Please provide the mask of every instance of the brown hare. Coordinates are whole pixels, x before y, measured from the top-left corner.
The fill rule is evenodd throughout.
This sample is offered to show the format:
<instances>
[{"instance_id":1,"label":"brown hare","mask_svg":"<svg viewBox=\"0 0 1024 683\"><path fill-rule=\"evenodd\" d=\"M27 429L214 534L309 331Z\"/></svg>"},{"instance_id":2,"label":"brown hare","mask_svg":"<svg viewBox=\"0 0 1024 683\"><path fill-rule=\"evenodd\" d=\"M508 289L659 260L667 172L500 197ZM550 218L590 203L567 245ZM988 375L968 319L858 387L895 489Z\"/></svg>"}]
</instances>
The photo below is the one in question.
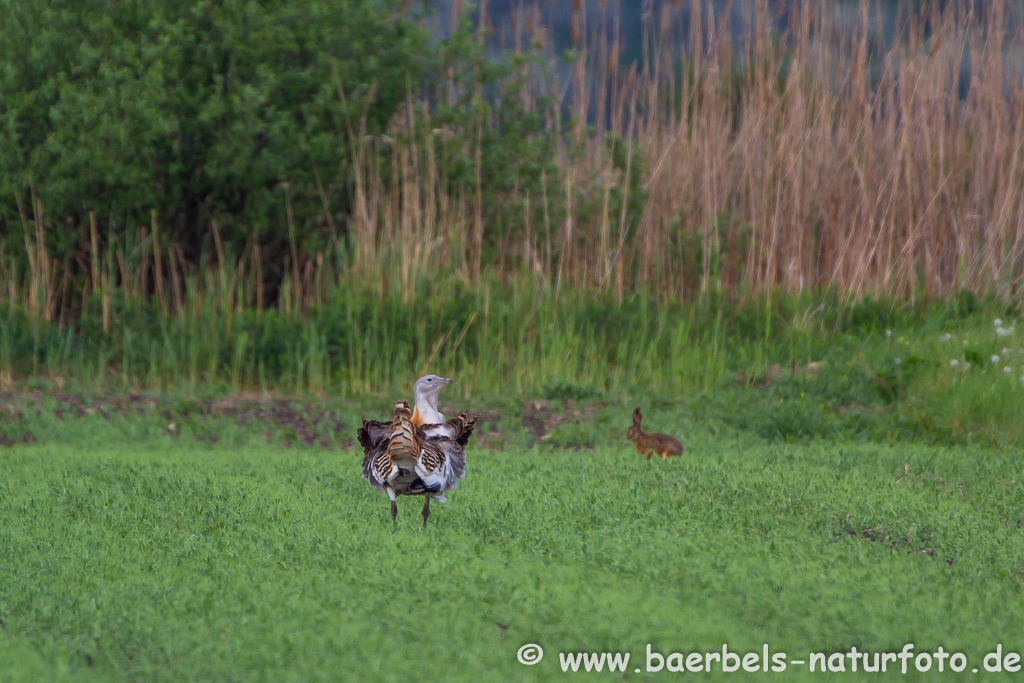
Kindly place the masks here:
<instances>
[{"instance_id":1,"label":"brown hare","mask_svg":"<svg viewBox=\"0 0 1024 683\"><path fill-rule=\"evenodd\" d=\"M635 442L637 452L642 455L646 455L646 460L650 460L652 454L658 454L663 458L681 455L684 449L681 443L673 436L661 433L644 433L641 428L641 423L643 416L640 408L636 408L633 414L633 424L628 430L626 436L628 440Z\"/></svg>"}]
</instances>

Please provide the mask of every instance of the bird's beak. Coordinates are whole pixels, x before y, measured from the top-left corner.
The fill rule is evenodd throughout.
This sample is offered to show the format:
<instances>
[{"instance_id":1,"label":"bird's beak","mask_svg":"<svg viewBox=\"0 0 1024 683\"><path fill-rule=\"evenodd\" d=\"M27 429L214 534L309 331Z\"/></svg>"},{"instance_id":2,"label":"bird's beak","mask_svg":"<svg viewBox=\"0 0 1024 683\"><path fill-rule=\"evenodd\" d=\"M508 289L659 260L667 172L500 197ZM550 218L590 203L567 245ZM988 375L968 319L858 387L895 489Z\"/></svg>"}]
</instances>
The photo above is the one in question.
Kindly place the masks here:
<instances>
[{"instance_id":1,"label":"bird's beak","mask_svg":"<svg viewBox=\"0 0 1024 683\"><path fill-rule=\"evenodd\" d=\"M444 384L449 384L454 383L454 381L450 379L446 378L441 378Z\"/></svg>"}]
</instances>

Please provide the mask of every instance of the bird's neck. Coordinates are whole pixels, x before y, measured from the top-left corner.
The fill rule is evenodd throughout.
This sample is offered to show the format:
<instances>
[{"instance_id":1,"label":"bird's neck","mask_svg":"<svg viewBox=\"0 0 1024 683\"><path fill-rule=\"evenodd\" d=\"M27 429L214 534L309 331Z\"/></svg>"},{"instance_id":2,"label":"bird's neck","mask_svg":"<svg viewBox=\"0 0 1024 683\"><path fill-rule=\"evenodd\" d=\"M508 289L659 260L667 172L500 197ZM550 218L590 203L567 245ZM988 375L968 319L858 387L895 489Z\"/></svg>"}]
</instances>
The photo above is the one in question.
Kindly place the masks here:
<instances>
[{"instance_id":1,"label":"bird's neck","mask_svg":"<svg viewBox=\"0 0 1024 683\"><path fill-rule=\"evenodd\" d=\"M412 419L413 424L419 426L425 424L437 424L442 423L446 420L443 415L439 413L436 404L436 396L417 396Z\"/></svg>"}]
</instances>

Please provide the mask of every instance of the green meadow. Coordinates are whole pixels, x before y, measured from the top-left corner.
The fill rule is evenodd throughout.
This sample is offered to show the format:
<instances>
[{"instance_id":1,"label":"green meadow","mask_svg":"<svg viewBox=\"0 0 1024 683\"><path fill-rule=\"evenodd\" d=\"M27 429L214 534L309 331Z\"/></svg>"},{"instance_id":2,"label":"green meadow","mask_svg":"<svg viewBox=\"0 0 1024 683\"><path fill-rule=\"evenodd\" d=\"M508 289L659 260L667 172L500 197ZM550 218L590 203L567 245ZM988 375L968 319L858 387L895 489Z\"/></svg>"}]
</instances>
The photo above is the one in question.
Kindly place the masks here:
<instances>
[{"instance_id":1,"label":"green meadow","mask_svg":"<svg viewBox=\"0 0 1024 683\"><path fill-rule=\"evenodd\" d=\"M243 447L119 439L91 447L54 441L16 448L2 457L3 680L407 680L413 674L421 680L547 680L559 673L557 652L628 651L639 668L646 643L663 652L760 651L763 642L795 659L811 651L898 651L909 641L920 651L963 651L974 665L999 642L1007 649L1024 649L1017 627L1022 608L1021 454L984 449L865 444L826 440L796 445L770 444L755 438L688 432L686 457L648 463L629 451L607 426L593 449L513 448L471 452L469 476L447 505L437 506L427 531L419 530L418 500L402 500L397 525L390 522L385 499L360 480L356 452L255 445ZM518 663L515 652L527 642L542 644L547 657L530 669ZM652 414L668 429L686 424L671 410ZM656 680L670 675L629 671L627 679ZM784 680L813 678L791 665Z\"/></svg>"},{"instance_id":2,"label":"green meadow","mask_svg":"<svg viewBox=\"0 0 1024 683\"><path fill-rule=\"evenodd\" d=\"M817 353L786 364L764 358L760 371L727 366L714 386L679 393L628 385L616 390L567 380L499 393L457 383L442 393L442 410L472 408L482 415L467 452L468 476L421 531L418 499L400 499L397 523L389 518L387 500L359 477L358 417L384 417L397 389L358 396L274 395L44 388L12 390L3 396L0 461L0 662L0 680L268 680L550 680L564 675L559 654L630 652L627 672L576 674L597 679L658 680L694 674L647 671L646 646L659 653L770 651L808 662L811 653L862 652L961 652L978 680L1008 676L984 671L983 657L1001 644L1005 653L1024 651L1019 631L1024 573L1023 353L1014 321L980 313L944 319L938 314L896 327L815 337ZM675 433L687 448L681 458L644 460L624 438L634 406L645 408L645 430ZM716 663L710 678L813 680L808 664L790 664L783 673L723 673ZM516 652L527 643L543 646L545 657L532 667L519 663ZM912 658L907 680L933 680L938 671L917 672ZM851 671L848 658L843 679L874 679L880 674ZM707 345L693 356L709 363Z\"/></svg>"}]
</instances>

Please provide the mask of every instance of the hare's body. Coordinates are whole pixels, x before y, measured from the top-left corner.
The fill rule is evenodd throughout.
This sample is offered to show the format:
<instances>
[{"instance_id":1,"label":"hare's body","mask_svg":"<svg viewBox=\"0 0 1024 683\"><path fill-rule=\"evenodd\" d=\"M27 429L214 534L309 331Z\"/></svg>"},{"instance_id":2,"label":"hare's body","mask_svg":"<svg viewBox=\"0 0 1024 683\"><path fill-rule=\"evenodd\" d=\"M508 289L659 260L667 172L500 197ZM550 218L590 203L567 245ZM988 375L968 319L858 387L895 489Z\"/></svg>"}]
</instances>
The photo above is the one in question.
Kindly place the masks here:
<instances>
[{"instance_id":1,"label":"hare's body","mask_svg":"<svg viewBox=\"0 0 1024 683\"><path fill-rule=\"evenodd\" d=\"M659 455L663 459L668 457L681 455L684 451L683 447L679 441L670 435L659 433L645 434L646 443L644 440L636 442L636 449L639 454L645 455L647 460L651 459L652 455Z\"/></svg>"},{"instance_id":2,"label":"hare's body","mask_svg":"<svg viewBox=\"0 0 1024 683\"><path fill-rule=\"evenodd\" d=\"M633 415L633 424L627 432L627 439L634 442L638 453L645 456L648 461L654 453L664 458L681 455L684 450L679 440L670 435L662 433L644 433L641 428L641 423L643 418L641 410L636 408Z\"/></svg>"}]
</instances>

